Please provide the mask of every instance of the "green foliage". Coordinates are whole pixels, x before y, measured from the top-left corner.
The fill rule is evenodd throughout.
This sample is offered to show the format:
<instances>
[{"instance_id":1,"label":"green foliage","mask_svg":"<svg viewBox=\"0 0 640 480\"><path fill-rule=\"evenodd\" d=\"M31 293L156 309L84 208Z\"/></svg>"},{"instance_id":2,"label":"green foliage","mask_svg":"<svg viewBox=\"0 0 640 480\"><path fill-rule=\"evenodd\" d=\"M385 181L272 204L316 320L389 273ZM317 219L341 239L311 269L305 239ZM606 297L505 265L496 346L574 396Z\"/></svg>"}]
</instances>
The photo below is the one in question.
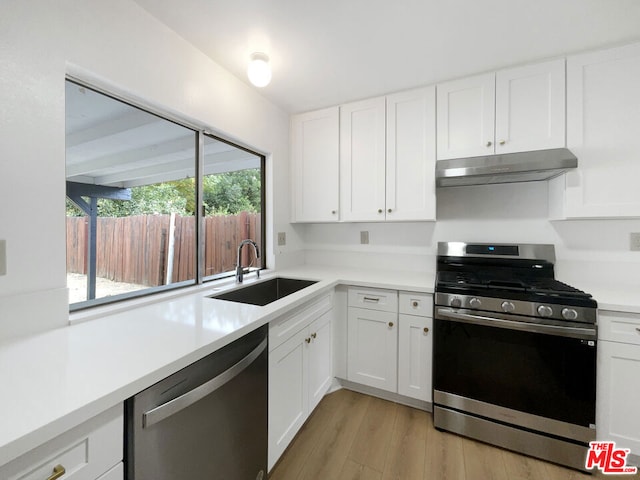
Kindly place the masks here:
<instances>
[{"instance_id":1,"label":"green foliage","mask_svg":"<svg viewBox=\"0 0 640 480\"><path fill-rule=\"evenodd\" d=\"M132 200L118 200L98 199L98 215L104 217L120 217L147 214L167 214L174 213L184 216L195 215L195 183L193 177L170 182L136 187L131 188ZM205 176L203 180L203 198L206 215L236 214L243 211L259 213L261 209L261 182L260 169L250 169ZM81 216L85 214L74 203L67 199L66 206L67 216Z\"/></svg>"},{"instance_id":2,"label":"green foliage","mask_svg":"<svg viewBox=\"0 0 640 480\"><path fill-rule=\"evenodd\" d=\"M244 170L205 176L203 180L203 201L207 215L226 214L236 214L243 211L254 213L261 213L261 180L260 169L248 169Z\"/></svg>"}]
</instances>

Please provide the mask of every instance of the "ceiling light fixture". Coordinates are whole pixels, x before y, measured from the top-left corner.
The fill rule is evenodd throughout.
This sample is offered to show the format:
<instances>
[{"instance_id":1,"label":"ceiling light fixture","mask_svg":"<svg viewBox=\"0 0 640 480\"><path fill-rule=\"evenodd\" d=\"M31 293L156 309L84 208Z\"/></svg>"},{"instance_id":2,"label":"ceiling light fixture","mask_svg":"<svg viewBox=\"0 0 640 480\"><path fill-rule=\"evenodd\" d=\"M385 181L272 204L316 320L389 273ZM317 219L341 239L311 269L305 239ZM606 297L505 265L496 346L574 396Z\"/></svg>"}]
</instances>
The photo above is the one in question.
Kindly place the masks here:
<instances>
[{"instance_id":1,"label":"ceiling light fixture","mask_svg":"<svg viewBox=\"0 0 640 480\"><path fill-rule=\"evenodd\" d=\"M248 77L251 83L257 87L264 87L270 83L272 74L268 56L261 52L256 52L251 54L247 72Z\"/></svg>"}]
</instances>

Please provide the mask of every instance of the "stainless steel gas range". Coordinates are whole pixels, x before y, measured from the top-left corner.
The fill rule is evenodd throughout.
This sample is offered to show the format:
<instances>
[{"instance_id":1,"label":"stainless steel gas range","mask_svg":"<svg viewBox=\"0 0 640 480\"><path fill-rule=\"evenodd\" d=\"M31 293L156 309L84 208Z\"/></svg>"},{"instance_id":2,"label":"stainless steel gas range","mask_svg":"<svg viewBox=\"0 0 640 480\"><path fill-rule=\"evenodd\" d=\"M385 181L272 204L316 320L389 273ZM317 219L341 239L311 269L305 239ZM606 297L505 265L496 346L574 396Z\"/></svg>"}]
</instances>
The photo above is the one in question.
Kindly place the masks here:
<instances>
[{"instance_id":1,"label":"stainless steel gas range","mask_svg":"<svg viewBox=\"0 0 640 480\"><path fill-rule=\"evenodd\" d=\"M516 451L578 469L584 469L588 442L595 439L596 354L596 302L590 295L556 280L554 272L555 254L553 245L509 244L473 244L448 242L438 244L437 272L434 307L434 422L437 429L450 431Z\"/></svg>"}]
</instances>

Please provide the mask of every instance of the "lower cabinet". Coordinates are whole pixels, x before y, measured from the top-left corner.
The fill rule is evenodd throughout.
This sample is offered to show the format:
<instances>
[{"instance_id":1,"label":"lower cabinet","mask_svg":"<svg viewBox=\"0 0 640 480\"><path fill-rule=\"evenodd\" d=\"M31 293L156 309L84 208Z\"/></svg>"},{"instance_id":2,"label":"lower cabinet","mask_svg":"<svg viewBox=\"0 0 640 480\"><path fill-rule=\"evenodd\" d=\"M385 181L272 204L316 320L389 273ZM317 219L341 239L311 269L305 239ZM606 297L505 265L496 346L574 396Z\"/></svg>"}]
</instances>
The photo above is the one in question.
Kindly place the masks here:
<instances>
[{"instance_id":1,"label":"lower cabinet","mask_svg":"<svg viewBox=\"0 0 640 480\"><path fill-rule=\"evenodd\" d=\"M124 480L124 471L122 463L123 455L123 433L124 421L122 404L110 409L12 461L0 468L0 480L42 480L51 478L57 473L65 472L57 478L63 480Z\"/></svg>"},{"instance_id":2,"label":"lower cabinet","mask_svg":"<svg viewBox=\"0 0 640 480\"><path fill-rule=\"evenodd\" d=\"M353 382L426 402L432 402L432 382L431 378L432 352L432 296L428 294L352 287L348 291L347 336L347 380Z\"/></svg>"},{"instance_id":3,"label":"lower cabinet","mask_svg":"<svg viewBox=\"0 0 640 480\"><path fill-rule=\"evenodd\" d=\"M432 342L433 320L428 317L400 314L399 318L398 345L398 393L405 396L432 403Z\"/></svg>"},{"instance_id":4,"label":"lower cabinet","mask_svg":"<svg viewBox=\"0 0 640 480\"><path fill-rule=\"evenodd\" d=\"M640 457L640 315L602 311L599 316L598 366L596 422L598 439L602 441L615 441L618 448L629 448L633 455Z\"/></svg>"},{"instance_id":5,"label":"lower cabinet","mask_svg":"<svg viewBox=\"0 0 640 480\"><path fill-rule=\"evenodd\" d=\"M296 314L283 319L276 320L270 327L270 338L277 336L276 345L269 353L269 430L268 469L272 468L313 410L330 387L332 378L332 294L320 299L301 309ZM288 338L284 339L281 333L288 330ZM296 325L295 329L287 328L292 325Z\"/></svg>"},{"instance_id":6,"label":"lower cabinet","mask_svg":"<svg viewBox=\"0 0 640 480\"><path fill-rule=\"evenodd\" d=\"M397 313L391 312L349 307L348 312L348 352L347 356L348 374L348 380L365 385L381 389L395 392L397 387L397 358L398 338Z\"/></svg>"}]
</instances>

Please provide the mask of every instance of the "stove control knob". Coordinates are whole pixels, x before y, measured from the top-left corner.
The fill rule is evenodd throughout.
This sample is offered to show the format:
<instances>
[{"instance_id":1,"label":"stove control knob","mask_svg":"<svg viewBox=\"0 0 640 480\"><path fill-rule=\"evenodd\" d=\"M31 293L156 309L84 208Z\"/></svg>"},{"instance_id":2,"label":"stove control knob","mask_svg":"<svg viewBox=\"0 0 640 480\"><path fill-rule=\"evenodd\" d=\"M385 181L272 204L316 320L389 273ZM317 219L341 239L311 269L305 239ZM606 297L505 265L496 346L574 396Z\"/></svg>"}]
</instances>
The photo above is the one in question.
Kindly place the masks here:
<instances>
[{"instance_id":1,"label":"stove control knob","mask_svg":"<svg viewBox=\"0 0 640 480\"><path fill-rule=\"evenodd\" d=\"M474 308L478 308L481 306L481 302L479 298L473 297L469 302L470 307Z\"/></svg>"},{"instance_id":2,"label":"stove control knob","mask_svg":"<svg viewBox=\"0 0 640 480\"><path fill-rule=\"evenodd\" d=\"M501 307L504 312L510 313L514 311L515 310L515 306L512 302L504 301L503 303L502 301Z\"/></svg>"},{"instance_id":3,"label":"stove control knob","mask_svg":"<svg viewBox=\"0 0 640 480\"><path fill-rule=\"evenodd\" d=\"M450 306L454 308L460 308L462 304L461 300L457 297L453 297L450 301Z\"/></svg>"},{"instance_id":4,"label":"stove control knob","mask_svg":"<svg viewBox=\"0 0 640 480\"><path fill-rule=\"evenodd\" d=\"M544 305L540 305L537 310L538 314L543 317L550 317L553 315L553 311L551 307Z\"/></svg>"},{"instance_id":5,"label":"stove control knob","mask_svg":"<svg viewBox=\"0 0 640 480\"><path fill-rule=\"evenodd\" d=\"M567 308L563 308L561 312L563 318L567 320L575 320L578 318L578 314L576 310L575 309Z\"/></svg>"}]
</instances>

